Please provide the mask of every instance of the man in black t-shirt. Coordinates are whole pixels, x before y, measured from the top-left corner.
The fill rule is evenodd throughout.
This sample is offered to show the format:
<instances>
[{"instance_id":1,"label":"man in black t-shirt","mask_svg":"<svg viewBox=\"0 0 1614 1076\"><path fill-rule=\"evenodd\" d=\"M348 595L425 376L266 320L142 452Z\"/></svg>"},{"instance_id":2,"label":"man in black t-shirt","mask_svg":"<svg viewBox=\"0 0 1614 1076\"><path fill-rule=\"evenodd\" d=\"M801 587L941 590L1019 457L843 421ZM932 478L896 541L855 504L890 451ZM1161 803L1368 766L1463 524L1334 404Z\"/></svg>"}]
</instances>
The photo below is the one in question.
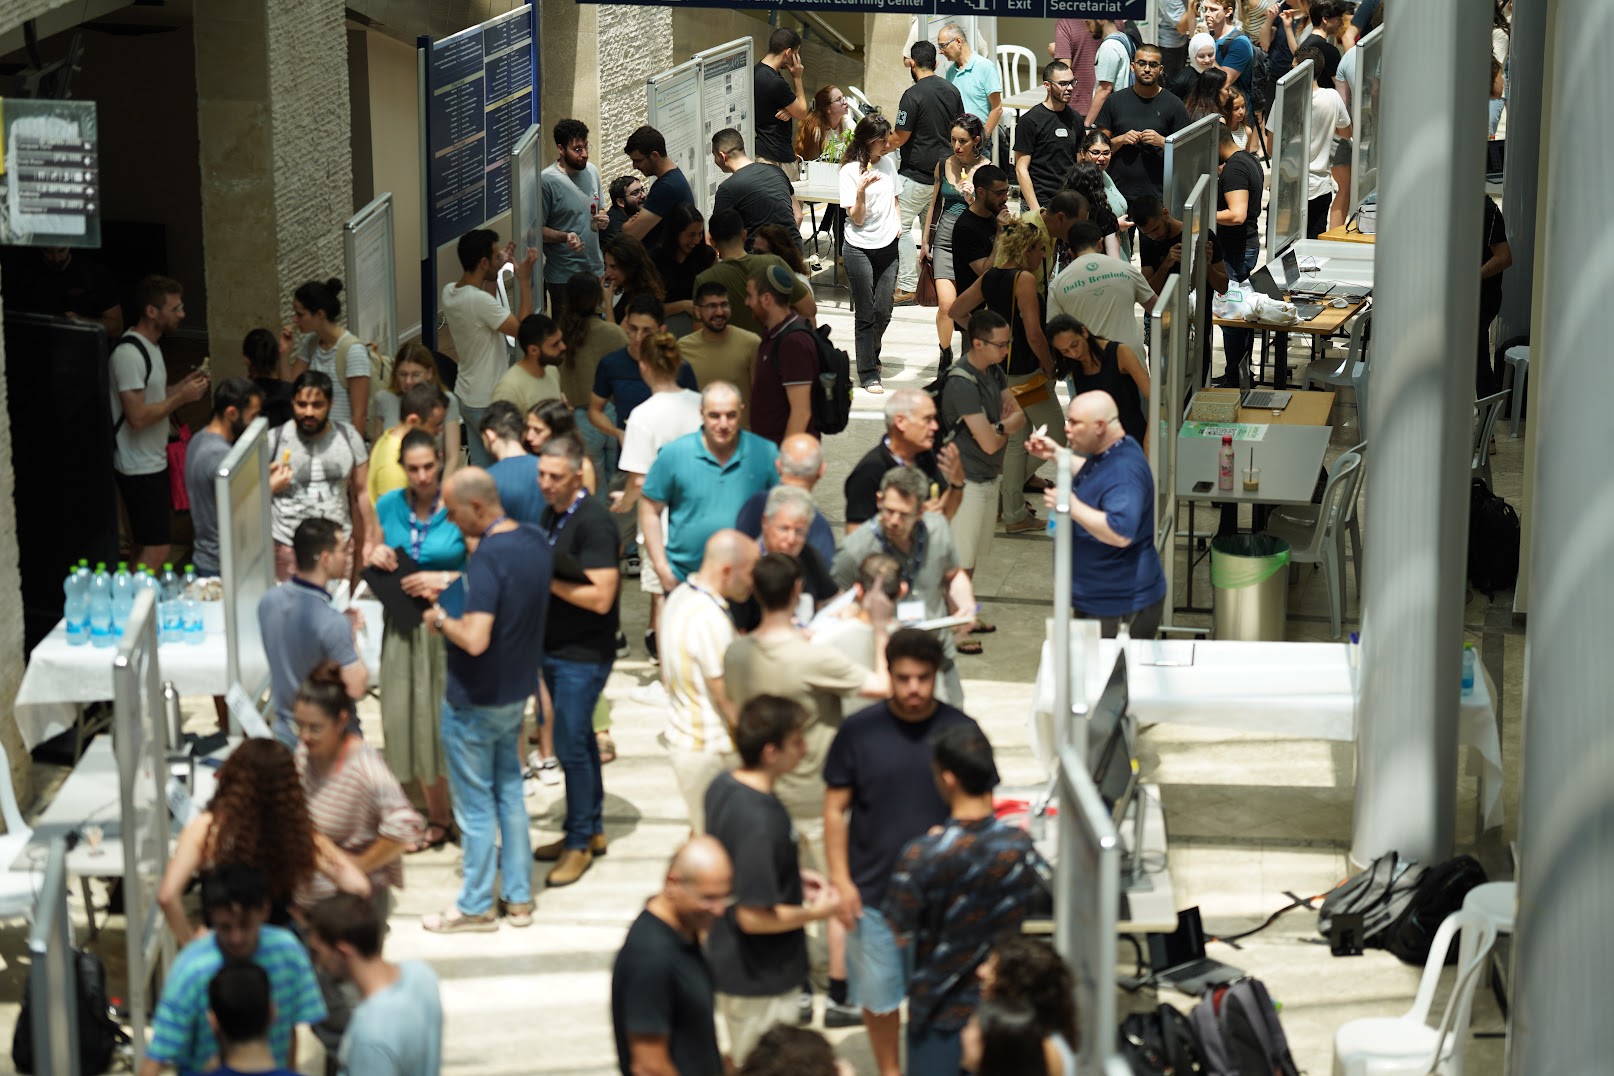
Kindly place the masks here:
<instances>
[{"instance_id":1,"label":"man in black t-shirt","mask_svg":"<svg viewBox=\"0 0 1614 1076\"><path fill-rule=\"evenodd\" d=\"M651 898L629 930L612 968L610 1009L621 1076L650 1072L718 1074L726 1070L716 1041L713 975L701 948L700 935L711 928L728 906L733 885L732 864L722 844L708 835L689 840L673 855L661 891Z\"/></svg>"},{"instance_id":2,"label":"man in black t-shirt","mask_svg":"<svg viewBox=\"0 0 1614 1076\"><path fill-rule=\"evenodd\" d=\"M1250 152L1239 149L1229 128L1224 124L1219 129L1219 156L1216 236L1219 241L1229 279L1240 282L1247 281L1259 262L1259 242L1258 219L1262 208L1265 180L1259 161ZM1248 359L1253 345L1253 329L1223 327L1226 366L1224 377L1229 383L1237 384L1237 373Z\"/></svg>"},{"instance_id":3,"label":"man in black t-shirt","mask_svg":"<svg viewBox=\"0 0 1614 1076\"><path fill-rule=\"evenodd\" d=\"M1138 48L1132 64L1135 81L1132 86L1114 92L1106 98L1093 124L1104 131L1111 141L1112 155L1110 174L1118 189L1129 200L1147 192L1163 197L1164 138L1189 125L1190 120L1181 100L1161 86L1162 66L1161 53L1157 46L1147 43Z\"/></svg>"},{"instance_id":4,"label":"man in black t-shirt","mask_svg":"<svg viewBox=\"0 0 1614 1076\"><path fill-rule=\"evenodd\" d=\"M715 166L729 176L716 190L712 214L732 209L740 214L748 241L758 228L768 224L780 224L795 235L798 248L802 245L798 229L801 214L790 179L778 165L763 161L754 161L746 156L742 133L733 128L726 128L714 134L711 141L712 160Z\"/></svg>"},{"instance_id":5,"label":"man in black t-shirt","mask_svg":"<svg viewBox=\"0 0 1614 1076\"><path fill-rule=\"evenodd\" d=\"M917 283L918 245L911 234L916 218L922 224L932 197L936 165L951 153L950 137L952 121L964 111L960 93L954 85L936 75L937 49L929 40L915 40L906 61L914 83L902 95L893 132L888 139L891 149L901 148L899 175L903 180L898 202L903 236L908 240L900 245L900 262L896 301L901 302L911 299Z\"/></svg>"},{"instance_id":6,"label":"man in black t-shirt","mask_svg":"<svg viewBox=\"0 0 1614 1076\"><path fill-rule=\"evenodd\" d=\"M977 168L974 177L975 188L973 201L958 217L953 230L953 262L956 293L962 294L990 267L1001 214L1006 206L1010 187L1004 170L992 164L983 164Z\"/></svg>"},{"instance_id":7,"label":"man in black t-shirt","mask_svg":"<svg viewBox=\"0 0 1614 1076\"><path fill-rule=\"evenodd\" d=\"M623 150L633 167L648 179L654 180L644 198L642 208L622 225L621 233L640 239L650 251L658 249L662 240L663 222L680 203L694 204L694 196L687 178L667 154L665 138L659 131L647 125L637 128L630 136Z\"/></svg>"},{"instance_id":8,"label":"man in black t-shirt","mask_svg":"<svg viewBox=\"0 0 1614 1076\"><path fill-rule=\"evenodd\" d=\"M940 512L951 520L961 501L964 478L958 447L950 443L937 452L934 447L938 424L935 400L928 392L905 387L890 394L885 405L886 434L882 441L871 448L853 468L844 484L847 535L877 516L880 482L887 471L896 466L913 466L929 479L929 494L922 510Z\"/></svg>"},{"instance_id":9,"label":"man in black t-shirt","mask_svg":"<svg viewBox=\"0 0 1614 1076\"><path fill-rule=\"evenodd\" d=\"M553 705L555 753L565 774L566 804L563 838L533 850L536 861L558 861L546 879L553 888L574 883L607 848L603 827L603 789L598 744L592 725L593 712L615 660L620 576L616 554L618 529L608 508L584 489L581 451L572 439L552 438L539 452L538 481L546 506L537 525L545 532L557 559L568 556L586 577L586 583L559 566L552 580L542 673Z\"/></svg>"},{"instance_id":10,"label":"man in black t-shirt","mask_svg":"<svg viewBox=\"0 0 1614 1076\"><path fill-rule=\"evenodd\" d=\"M1085 129L1082 118L1067 104L1075 81L1073 72L1064 61L1055 60L1043 68L1043 82L1046 92L1046 100L1026 111L1016 124L1013 150L1015 168L1027 213L1039 211L1060 189L1063 178L1075 161Z\"/></svg>"},{"instance_id":11,"label":"man in black t-shirt","mask_svg":"<svg viewBox=\"0 0 1614 1076\"><path fill-rule=\"evenodd\" d=\"M763 1033L776 1023L795 1023L800 985L809 974L805 926L837 914L841 896L820 876L799 870L798 848L790 816L773 791L776 780L799 765L807 750L803 731L808 715L799 703L775 696L760 694L742 707L734 732L741 767L718 776L706 791L704 803L707 833L721 842L734 866L732 906L713 924L706 943L717 992L717 1005L729 1030L731 1063L739 1068Z\"/></svg>"},{"instance_id":12,"label":"man in black t-shirt","mask_svg":"<svg viewBox=\"0 0 1614 1076\"><path fill-rule=\"evenodd\" d=\"M801 36L794 30L781 27L771 33L767 53L753 68L753 121L757 159L784 166L794 177L796 156L792 142L793 120L805 119L809 113L809 104L803 85L804 69L800 56Z\"/></svg>"},{"instance_id":13,"label":"man in black t-shirt","mask_svg":"<svg viewBox=\"0 0 1614 1076\"><path fill-rule=\"evenodd\" d=\"M900 1007L907 987L895 937L882 912L892 870L905 843L947 820L948 808L938 791L932 766L931 737L946 728L976 723L961 711L935 699L936 681L943 658L942 643L931 633L907 627L892 634L886 649L893 698L847 717L829 749L825 764L825 842L832 883L840 894L839 918L851 929L848 951L850 1001L862 1009L873 1055L882 1076L899 1072Z\"/></svg>"},{"instance_id":14,"label":"man in black t-shirt","mask_svg":"<svg viewBox=\"0 0 1614 1076\"><path fill-rule=\"evenodd\" d=\"M1182 242L1185 224L1172 216L1159 199L1151 195L1146 195L1129 203L1129 213L1138 229L1140 260L1145 278L1158 297L1168 278L1179 273L1183 259ZM1222 249L1214 230L1206 230L1206 279L1211 291L1224 292L1228 285L1228 275ZM1202 383L1208 381L1211 361L1211 342L1209 333L1201 337L1202 351Z\"/></svg>"}]
</instances>

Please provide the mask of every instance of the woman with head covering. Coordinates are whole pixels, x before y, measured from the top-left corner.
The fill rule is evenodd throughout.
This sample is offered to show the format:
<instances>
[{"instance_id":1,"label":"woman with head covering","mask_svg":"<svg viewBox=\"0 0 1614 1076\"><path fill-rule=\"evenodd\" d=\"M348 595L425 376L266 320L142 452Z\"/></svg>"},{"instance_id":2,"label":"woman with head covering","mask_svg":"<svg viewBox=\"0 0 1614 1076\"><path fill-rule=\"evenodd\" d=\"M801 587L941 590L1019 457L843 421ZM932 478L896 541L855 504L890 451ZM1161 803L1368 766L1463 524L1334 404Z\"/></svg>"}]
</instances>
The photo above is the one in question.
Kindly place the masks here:
<instances>
[{"instance_id":1,"label":"woman with head covering","mask_svg":"<svg viewBox=\"0 0 1614 1076\"><path fill-rule=\"evenodd\" d=\"M1199 32L1192 37L1189 43L1187 53L1187 64L1175 75L1167 88L1180 99L1186 99L1189 90L1197 79L1198 75L1216 68L1216 44L1213 36L1205 32Z\"/></svg>"}]
</instances>

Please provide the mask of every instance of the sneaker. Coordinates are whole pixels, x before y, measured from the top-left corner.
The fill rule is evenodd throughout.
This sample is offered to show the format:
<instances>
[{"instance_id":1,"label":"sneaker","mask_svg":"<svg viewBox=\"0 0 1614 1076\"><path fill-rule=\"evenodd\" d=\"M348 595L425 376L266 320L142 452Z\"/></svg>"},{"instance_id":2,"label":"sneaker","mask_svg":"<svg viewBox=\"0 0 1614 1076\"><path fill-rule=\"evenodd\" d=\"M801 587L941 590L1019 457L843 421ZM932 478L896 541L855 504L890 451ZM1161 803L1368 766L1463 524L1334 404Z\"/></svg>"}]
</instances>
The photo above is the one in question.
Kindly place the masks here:
<instances>
[{"instance_id":1,"label":"sneaker","mask_svg":"<svg viewBox=\"0 0 1614 1076\"><path fill-rule=\"evenodd\" d=\"M501 915L512 927L523 928L531 926L536 905L535 902L508 903L500 899L499 904Z\"/></svg>"},{"instance_id":2,"label":"sneaker","mask_svg":"<svg viewBox=\"0 0 1614 1076\"><path fill-rule=\"evenodd\" d=\"M553 757L541 758L536 750L529 752L527 760L528 764L527 777L535 777L544 786L555 786L560 784L562 779L562 771L557 758Z\"/></svg>"},{"instance_id":3,"label":"sneaker","mask_svg":"<svg viewBox=\"0 0 1614 1076\"><path fill-rule=\"evenodd\" d=\"M423 917L421 921L422 927L430 933L449 934L471 932L496 932L498 928L498 919L495 913L491 912L480 915L465 915L453 907L444 912L429 914Z\"/></svg>"},{"instance_id":4,"label":"sneaker","mask_svg":"<svg viewBox=\"0 0 1614 1076\"><path fill-rule=\"evenodd\" d=\"M630 656L631 650L625 633L618 631L615 636L615 640L616 656L620 659L624 659Z\"/></svg>"},{"instance_id":5,"label":"sneaker","mask_svg":"<svg viewBox=\"0 0 1614 1076\"><path fill-rule=\"evenodd\" d=\"M534 848L533 856L534 862L557 862L566 851L564 838ZM591 837L588 851L595 858L606 856L608 848L608 838L602 833L596 833Z\"/></svg>"},{"instance_id":6,"label":"sneaker","mask_svg":"<svg viewBox=\"0 0 1614 1076\"><path fill-rule=\"evenodd\" d=\"M636 703L652 707L666 707L670 702L666 690L659 679L631 691L629 695L630 700Z\"/></svg>"},{"instance_id":7,"label":"sneaker","mask_svg":"<svg viewBox=\"0 0 1614 1076\"><path fill-rule=\"evenodd\" d=\"M637 578L641 575L641 560L636 553L625 558L625 565L623 569L623 574L628 577Z\"/></svg>"},{"instance_id":8,"label":"sneaker","mask_svg":"<svg viewBox=\"0 0 1614 1076\"><path fill-rule=\"evenodd\" d=\"M824 1025L827 1029L859 1026L863 1024L862 1008L846 1003L826 1002L824 1013Z\"/></svg>"},{"instance_id":9,"label":"sneaker","mask_svg":"<svg viewBox=\"0 0 1614 1076\"><path fill-rule=\"evenodd\" d=\"M798 995L798 1023L803 1026L810 1025L814 1017L814 996L812 991L803 989Z\"/></svg>"},{"instance_id":10,"label":"sneaker","mask_svg":"<svg viewBox=\"0 0 1614 1076\"><path fill-rule=\"evenodd\" d=\"M592 864L593 856L588 850L569 850L563 852L556 865L547 875L546 883L549 887L556 888L575 883L583 876Z\"/></svg>"},{"instance_id":11,"label":"sneaker","mask_svg":"<svg viewBox=\"0 0 1614 1076\"><path fill-rule=\"evenodd\" d=\"M883 394L884 391L882 381L874 380L862 385L863 391L873 394Z\"/></svg>"},{"instance_id":12,"label":"sneaker","mask_svg":"<svg viewBox=\"0 0 1614 1076\"><path fill-rule=\"evenodd\" d=\"M657 642L657 635L655 629L650 629L645 632L644 639L644 645L650 661L659 664L659 654Z\"/></svg>"}]
</instances>

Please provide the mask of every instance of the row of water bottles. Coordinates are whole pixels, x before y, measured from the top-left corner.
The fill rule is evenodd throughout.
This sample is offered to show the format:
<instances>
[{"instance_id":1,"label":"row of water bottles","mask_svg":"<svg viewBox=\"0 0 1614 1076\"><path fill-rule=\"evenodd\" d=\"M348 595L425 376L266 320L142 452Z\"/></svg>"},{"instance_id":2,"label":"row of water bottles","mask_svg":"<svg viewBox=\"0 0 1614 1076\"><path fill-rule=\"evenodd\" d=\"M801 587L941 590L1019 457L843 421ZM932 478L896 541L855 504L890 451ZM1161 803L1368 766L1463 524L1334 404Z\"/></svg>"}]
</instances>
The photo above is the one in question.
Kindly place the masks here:
<instances>
[{"instance_id":1,"label":"row of water bottles","mask_svg":"<svg viewBox=\"0 0 1614 1076\"><path fill-rule=\"evenodd\" d=\"M172 564L165 564L160 580L144 565L131 574L125 561L119 563L116 573L108 573L104 562L98 563L93 573L87 560L81 559L64 581L64 617L69 645L113 646L122 635L139 589L150 589L156 597L160 643L189 643L197 646L204 641L205 633L200 602L194 597L195 569L187 564L183 576L176 573Z\"/></svg>"}]
</instances>

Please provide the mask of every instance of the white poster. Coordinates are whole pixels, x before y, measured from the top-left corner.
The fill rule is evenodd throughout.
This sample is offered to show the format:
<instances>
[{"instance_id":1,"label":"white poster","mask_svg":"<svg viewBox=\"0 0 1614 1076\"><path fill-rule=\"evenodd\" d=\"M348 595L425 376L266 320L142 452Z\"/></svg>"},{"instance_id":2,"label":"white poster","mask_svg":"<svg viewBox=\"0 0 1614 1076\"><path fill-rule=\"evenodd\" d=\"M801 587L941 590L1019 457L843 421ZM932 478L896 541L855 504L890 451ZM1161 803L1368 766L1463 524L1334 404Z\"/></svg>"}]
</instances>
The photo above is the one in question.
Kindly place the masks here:
<instances>
[{"instance_id":1,"label":"white poster","mask_svg":"<svg viewBox=\"0 0 1614 1076\"><path fill-rule=\"evenodd\" d=\"M648 124L661 133L666 143L668 157L681 169L693 192L703 189L706 170L704 166L708 155L701 148L699 61L692 60L666 72L653 76L647 84Z\"/></svg>"},{"instance_id":2,"label":"white poster","mask_svg":"<svg viewBox=\"0 0 1614 1076\"><path fill-rule=\"evenodd\" d=\"M543 312L546 298L543 283L543 269L541 167L541 129L533 124L518 140L512 152L512 223L518 258L524 257L527 249L538 250L539 256L532 269L533 310Z\"/></svg>"},{"instance_id":3,"label":"white poster","mask_svg":"<svg viewBox=\"0 0 1614 1076\"><path fill-rule=\"evenodd\" d=\"M755 153L752 109L752 41L748 37L707 51L697 57L701 64L701 128L703 137L698 151L710 160L710 138L717 132L729 128L737 128L743 137L748 156ZM709 208L713 203L716 191L727 175L708 163L703 205Z\"/></svg>"},{"instance_id":4,"label":"white poster","mask_svg":"<svg viewBox=\"0 0 1614 1076\"><path fill-rule=\"evenodd\" d=\"M390 361L398 346L397 331L396 274L393 241L392 195L384 192L345 223L344 242L348 328L362 343L374 347Z\"/></svg>"}]
</instances>

